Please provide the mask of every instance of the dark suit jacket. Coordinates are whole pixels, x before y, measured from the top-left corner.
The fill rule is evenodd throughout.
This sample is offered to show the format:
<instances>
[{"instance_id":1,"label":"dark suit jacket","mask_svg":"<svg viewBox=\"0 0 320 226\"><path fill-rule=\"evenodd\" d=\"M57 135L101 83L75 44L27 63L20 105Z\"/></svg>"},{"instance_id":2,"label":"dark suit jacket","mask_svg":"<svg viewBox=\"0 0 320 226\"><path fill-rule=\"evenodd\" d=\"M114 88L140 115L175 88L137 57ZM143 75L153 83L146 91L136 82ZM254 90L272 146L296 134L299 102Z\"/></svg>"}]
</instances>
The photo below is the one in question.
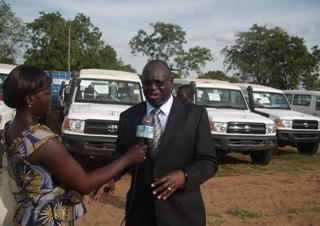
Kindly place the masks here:
<instances>
[{"instance_id":1,"label":"dark suit jacket","mask_svg":"<svg viewBox=\"0 0 320 226\"><path fill-rule=\"evenodd\" d=\"M204 204L202 198L200 190L200 185L210 178L214 176L218 168L216 153L214 148L209 126L208 116L205 108L191 103L183 102L176 98L174 98L172 107L162 139L157 158L155 162L151 162L151 155L147 154L147 159L141 163L130 167L130 172L133 177L130 189L127 195L127 211L126 226L132 226L205 226L206 224ZM137 125L142 124L142 120L146 112L146 101L132 107L120 114L119 131L116 149L110 159L114 159L121 155L134 145L139 144L139 138L135 137ZM173 193L167 200L158 200L152 193L151 183L157 178L161 178L173 170L184 169L188 175L188 184L186 188L180 188Z\"/></svg>"}]
</instances>

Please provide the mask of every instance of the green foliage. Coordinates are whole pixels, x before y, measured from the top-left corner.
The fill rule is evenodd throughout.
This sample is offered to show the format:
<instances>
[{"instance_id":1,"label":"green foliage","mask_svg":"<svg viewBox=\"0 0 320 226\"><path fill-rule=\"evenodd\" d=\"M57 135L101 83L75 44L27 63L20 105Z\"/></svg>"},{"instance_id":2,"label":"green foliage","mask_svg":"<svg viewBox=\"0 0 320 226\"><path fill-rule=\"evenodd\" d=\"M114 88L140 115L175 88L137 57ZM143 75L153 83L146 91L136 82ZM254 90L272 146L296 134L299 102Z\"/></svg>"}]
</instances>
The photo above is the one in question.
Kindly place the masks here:
<instances>
[{"instance_id":1,"label":"green foliage","mask_svg":"<svg viewBox=\"0 0 320 226\"><path fill-rule=\"evenodd\" d=\"M5 63L14 64L21 53L21 49L24 45L26 34L24 25L23 21L19 18L15 16L11 9L10 5L5 3L3 0L0 0L0 62Z\"/></svg>"},{"instance_id":2,"label":"green foliage","mask_svg":"<svg viewBox=\"0 0 320 226\"><path fill-rule=\"evenodd\" d=\"M227 81L235 83L237 83L240 81L237 78L233 77L229 77L224 73L223 72L218 70L219 71L210 71L202 75L203 76L198 76L198 78L205 79L211 79L216 80Z\"/></svg>"},{"instance_id":3,"label":"green foliage","mask_svg":"<svg viewBox=\"0 0 320 226\"><path fill-rule=\"evenodd\" d=\"M91 23L90 19L81 13L78 13L73 21L66 21L59 12L47 14L43 12L40 12L40 17L27 25L30 35L30 39L31 41L26 52L25 51L26 64L31 64L36 65L47 70L70 70L70 71L88 68L95 68L119 70L136 71L129 65L124 65L121 59L117 61L117 54L113 47L109 45L105 45L101 39L102 35L98 28Z\"/></svg>"},{"instance_id":4,"label":"green foliage","mask_svg":"<svg viewBox=\"0 0 320 226\"><path fill-rule=\"evenodd\" d=\"M306 75L303 79L303 85L306 90L319 90L320 83L319 78L320 74L320 49L318 49L318 46L314 46L312 49L311 58L310 58L311 70L306 73Z\"/></svg>"},{"instance_id":5,"label":"green foliage","mask_svg":"<svg viewBox=\"0 0 320 226\"><path fill-rule=\"evenodd\" d=\"M144 30L140 29L137 35L130 40L129 45L131 49L131 53L135 55L139 53L149 58L149 60L154 59L160 59L166 62L170 66L171 70L178 74L177 77L188 76L190 71L194 71L201 75L202 74L200 68L205 66L207 61L213 61L213 57L210 50L206 48L197 46L189 49L187 53L182 46L188 42L185 40L186 32L178 25L168 23L158 22L154 24L152 23L149 25L152 26L154 30L149 36Z\"/></svg>"},{"instance_id":6,"label":"green foliage","mask_svg":"<svg viewBox=\"0 0 320 226\"><path fill-rule=\"evenodd\" d=\"M246 32L237 32L237 37L236 44L230 47L225 47L221 52L225 57L224 63L228 71L235 70L235 76L241 80L246 82L266 85L281 89L293 89L297 88L301 81L307 89L314 89L317 84L317 75L316 65L319 65L319 54L316 48L313 54L309 53L303 39L298 37L288 35L284 30L279 27L268 29L264 26L262 27L254 24L250 31Z\"/></svg>"}]
</instances>

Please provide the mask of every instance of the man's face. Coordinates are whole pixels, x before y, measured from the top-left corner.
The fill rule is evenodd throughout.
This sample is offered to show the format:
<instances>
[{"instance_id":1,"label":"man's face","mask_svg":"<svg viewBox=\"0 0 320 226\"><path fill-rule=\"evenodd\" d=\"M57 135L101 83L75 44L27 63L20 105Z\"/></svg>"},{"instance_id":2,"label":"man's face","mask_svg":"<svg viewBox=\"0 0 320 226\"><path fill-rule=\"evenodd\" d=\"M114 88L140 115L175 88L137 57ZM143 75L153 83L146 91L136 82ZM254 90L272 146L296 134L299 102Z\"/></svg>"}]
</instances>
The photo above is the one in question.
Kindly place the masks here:
<instances>
[{"instance_id":1,"label":"man's face","mask_svg":"<svg viewBox=\"0 0 320 226\"><path fill-rule=\"evenodd\" d=\"M143 71L142 77L143 91L146 98L150 104L154 107L159 107L166 102L169 98L171 94L171 91L173 87L173 80L171 76L170 75L170 71L161 63L152 63L154 64L147 65Z\"/></svg>"},{"instance_id":2,"label":"man's face","mask_svg":"<svg viewBox=\"0 0 320 226\"><path fill-rule=\"evenodd\" d=\"M185 90L183 90L179 89L177 92L177 97L181 100L188 102L192 102L192 100L188 95Z\"/></svg>"}]
</instances>

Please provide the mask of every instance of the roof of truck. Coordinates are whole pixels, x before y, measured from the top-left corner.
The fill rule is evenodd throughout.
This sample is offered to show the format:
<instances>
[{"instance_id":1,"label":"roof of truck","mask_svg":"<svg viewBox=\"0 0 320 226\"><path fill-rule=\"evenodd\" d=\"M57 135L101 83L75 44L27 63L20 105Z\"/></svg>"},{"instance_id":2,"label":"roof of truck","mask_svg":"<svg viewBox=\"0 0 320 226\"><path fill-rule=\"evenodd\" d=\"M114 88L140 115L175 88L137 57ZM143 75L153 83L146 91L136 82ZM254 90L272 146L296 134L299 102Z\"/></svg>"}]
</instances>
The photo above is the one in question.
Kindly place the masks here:
<instances>
[{"instance_id":1,"label":"roof of truck","mask_svg":"<svg viewBox=\"0 0 320 226\"><path fill-rule=\"evenodd\" d=\"M183 78L179 79L174 79L174 83L177 84L190 84L192 81L196 83L196 87L217 87L225 89L236 89L240 90L240 88L232 83L231 83L227 81L218 80L204 79L198 79L186 78Z\"/></svg>"},{"instance_id":2,"label":"roof of truck","mask_svg":"<svg viewBox=\"0 0 320 226\"><path fill-rule=\"evenodd\" d=\"M267 86L255 84L245 83L234 83L237 85L243 89L243 90L245 89L246 90L248 86L251 86L253 89L253 91L262 92L260 91L264 92L282 93L284 93L281 90L277 89Z\"/></svg>"},{"instance_id":3,"label":"roof of truck","mask_svg":"<svg viewBox=\"0 0 320 226\"><path fill-rule=\"evenodd\" d=\"M314 91L298 90L282 90L283 93L288 94L300 94L311 95L320 96L320 91Z\"/></svg>"},{"instance_id":4,"label":"roof of truck","mask_svg":"<svg viewBox=\"0 0 320 226\"><path fill-rule=\"evenodd\" d=\"M140 81L140 78L138 74L129 72L113 70L101 69L82 69L80 72L79 78L102 79L116 80L120 80L131 81L129 80L136 81Z\"/></svg>"},{"instance_id":5,"label":"roof of truck","mask_svg":"<svg viewBox=\"0 0 320 226\"><path fill-rule=\"evenodd\" d=\"M12 70L13 69L16 67L17 67L17 65L7 64L0 63L0 73L9 74Z\"/></svg>"}]
</instances>

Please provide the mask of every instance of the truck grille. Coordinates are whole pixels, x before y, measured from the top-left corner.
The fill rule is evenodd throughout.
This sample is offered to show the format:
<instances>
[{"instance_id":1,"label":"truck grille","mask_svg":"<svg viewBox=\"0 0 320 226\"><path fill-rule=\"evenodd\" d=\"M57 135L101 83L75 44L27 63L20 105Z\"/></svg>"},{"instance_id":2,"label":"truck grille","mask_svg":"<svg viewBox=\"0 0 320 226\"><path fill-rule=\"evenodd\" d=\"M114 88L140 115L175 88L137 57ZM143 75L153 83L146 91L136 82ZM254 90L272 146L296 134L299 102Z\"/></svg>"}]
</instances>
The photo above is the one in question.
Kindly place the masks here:
<instances>
[{"instance_id":1,"label":"truck grille","mask_svg":"<svg viewBox=\"0 0 320 226\"><path fill-rule=\"evenodd\" d=\"M84 132L86 133L84 134L92 134L109 135L117 135L118 133L118 122L116 121L95 120L94 120L86 120Z\"/></svg>"},{"instance_id":2,"label":"truck grille","mask_svg":"<svg viewBox=\"0 0 320 226\"><path fill-rule=\"evenodd\" d=\"M261 123L245 123L235 122L232 122L228 123L227 133L246 134L265 134L266 129L265 124Z\"/></svg>"},{"instance_id":3,"label":"truck grille","mask_svg":"<svg viewBox=\"0 0 320 226\"><path fill-rule=\"evenodd\" d=\"M318 129L318 122L315 120L293 120L293 123L292 128L295 129Z\"/></svg>"}]
</instances>

